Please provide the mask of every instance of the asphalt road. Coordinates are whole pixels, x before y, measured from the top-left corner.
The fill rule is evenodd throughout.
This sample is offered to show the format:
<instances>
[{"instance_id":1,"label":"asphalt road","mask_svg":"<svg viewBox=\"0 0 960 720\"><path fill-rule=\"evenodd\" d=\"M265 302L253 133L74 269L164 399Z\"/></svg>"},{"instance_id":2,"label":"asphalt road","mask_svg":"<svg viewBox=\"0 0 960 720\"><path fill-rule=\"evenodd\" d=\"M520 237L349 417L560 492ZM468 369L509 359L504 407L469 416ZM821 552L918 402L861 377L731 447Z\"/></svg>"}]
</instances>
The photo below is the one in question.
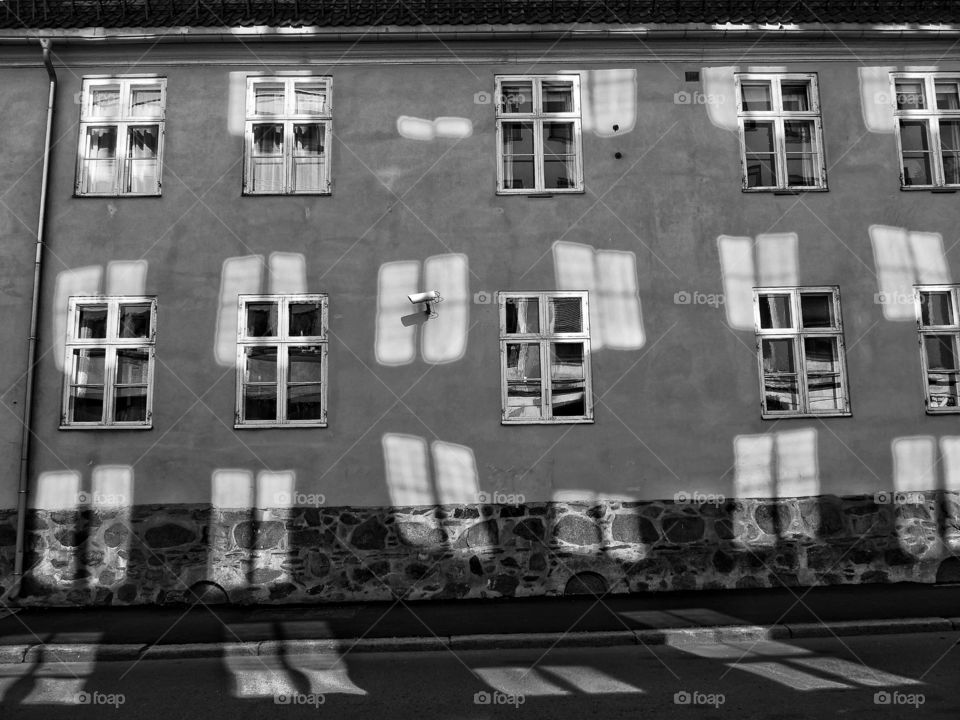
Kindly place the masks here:
<instances>
[{"instance_id":1,"label":"asphalt road","mask_svg":"<svg viewBox=\"0 0 960 720\"><path fill-rule=\"evenodd\" d=\"M0 717L7 720L35 718L45 720L97 718L189 719L246 718L454 718L466 720L493 718L674 718L709 717L794 719L863 717L890 718L960 718L960 632L946 632L703 645L530 650L500 650L292 655L272 657L229 657L199 660L142 660L138 662L42 663L0 666Z\"/></svg>"}]
</instances>

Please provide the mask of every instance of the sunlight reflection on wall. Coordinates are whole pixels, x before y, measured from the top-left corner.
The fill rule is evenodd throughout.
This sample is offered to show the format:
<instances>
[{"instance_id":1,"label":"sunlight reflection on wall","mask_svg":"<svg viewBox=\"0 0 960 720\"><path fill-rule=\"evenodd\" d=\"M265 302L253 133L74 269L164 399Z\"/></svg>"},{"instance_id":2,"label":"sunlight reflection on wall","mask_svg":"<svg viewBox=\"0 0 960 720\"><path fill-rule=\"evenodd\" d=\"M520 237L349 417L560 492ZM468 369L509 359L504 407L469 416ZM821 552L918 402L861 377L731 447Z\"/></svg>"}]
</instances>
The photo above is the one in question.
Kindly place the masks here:
<instances>
[{"instance_id":1,"label":"sunlight reflection on wall","mask_svg":"<svg viewBox=\"0 0 960 720\"><path fill-rule=\"evenodd\" d=\"M423 141L438 139L464 139L471 136L473 132L472 122L468 118L444 116L431 120L408 116L400 116L397 120L397 130L401 137L412 140Z\"/></svg>"},{"instance_id":2,"label":"sunlight reflection on wall","mask_svg":"<svg viewBox=\"0 0 960 720\"><path fill-rule=\"evenodd\" d=\"M861 108L864 123L868 131L876 133L887 134L894 133L896 121L894 115L895 100L891 82L890 73L896 71L896 66L882 66L878 67L858 67L858 72Z\"/></svg>"},{"instance_id":3,"label":"sunlight reflection on wall","mask_svg":"<svg viewBox=\"0 0 960 720\"><path fill-rule=\"evenodd\" d=\"M564 74L578 74L581 78L582 126L583 132L591 132L600 137L611 137L632 131L636 125L637 106L636 69L604 69L602 70L585 70L564 72ZM614 130L613 125L618 125L618 129Z\"/></svg>"},{"instance_id":4,"label":"sunlight reflection on wall","mask_svg":"<svg viewBox=\"0 0 960 720\"><path fill-rule=\"evenodd\" d=\"M820 494L820 486L816 429L805 428L796 430L774 432L754 435L739 435L734 440L735 468L733 497L743 498L811 497Z\"/></svg>"},{"instance_id":5,"label":"sunlight reflection on wall","mask_svg":"<svg viewBox=\"0 0 960 720\"><path fill-rule=\"evenodd\" d=\"M422 282L420 264L416 261L399 261L381 264L378 275L375 349L377 360L381 365L394 366L409 364L416 358L417 323L405 325L402 319L421 311L409 302L407 295L428 290L438 290L444 301L434 306L438 316L421 322L421 358L428 363L437 364L457 361L465 355L468 339L470 294L468 259L464 254L442 254L427 258L423 264Z\"/></svg>"},{"instance_id":6,"label":"sunlight reflection on wall","mask_svg":"<svg viewBox=\"0 0 960 720\"><path fill-rule=\"evenodd\" d=\"M645 342L641 304L638 288L636 257L631 251L597 250L586 244L558 241L552 246L557 290L589 290L591 345L593 352L605 347L622 350L641 349Z\"/></svg>"},{"instance_id":7,"label":"sunlight reflection on wall","mask_svg":"<svg viewBox=\"0 0 960 720\"><path fill-rule=\"evenodd\" d=\"M733 132L739 132L735 85L735 73L739 71L739 66L728 66L724 67L701 67L701 79L703 87L703 95L713 100L704 104L710 121L716 127Z\"/></svg>"},{"instance_id":8,"label":"sunlight reflection on wall","mask_svg":"<svg viewBox=\"0 0 960 720\"><path fill-rule=\"evenodd\" d=\"M944 250L942 236L938 233L908 231L904 228L879 225L871 225L869 231L873 250L878 286L877 300L882 306L884 316L887 320L902 321L915 321L914 284L945 284L951 282L951 274Z\"/></svg>"},{"instance_id":9,"label":"sunlight reflection on wall","mask_svg":"<svg viewBox=\"0 0 960 720\"><path fill-rule=\"evenodd\" d=\"M736 237L721 235L717 239L725 299L724 305L728 324L734 329L745 330L754 330L754 311L753 288L771 286L799 286L798 237L796 233L768 233L758 235L755 242L748 237Z\"/></svg>"},{"instance_id":10,"label":"sunlight reflection on wall","mask_svg":"<svg viewBox=\"0 0 960 720\"><path fill-rule=\"evenodd\" d=\"M466 446L436 440L431 443L429 453L425 438L406 434L386 433L382 439L386 479L392 506L400 507L441 504L465 504L477 502L479 492L476 462L472 450ZM433 463L433 468L431 473L431 458Z\"/></svg>"}]
</instances>

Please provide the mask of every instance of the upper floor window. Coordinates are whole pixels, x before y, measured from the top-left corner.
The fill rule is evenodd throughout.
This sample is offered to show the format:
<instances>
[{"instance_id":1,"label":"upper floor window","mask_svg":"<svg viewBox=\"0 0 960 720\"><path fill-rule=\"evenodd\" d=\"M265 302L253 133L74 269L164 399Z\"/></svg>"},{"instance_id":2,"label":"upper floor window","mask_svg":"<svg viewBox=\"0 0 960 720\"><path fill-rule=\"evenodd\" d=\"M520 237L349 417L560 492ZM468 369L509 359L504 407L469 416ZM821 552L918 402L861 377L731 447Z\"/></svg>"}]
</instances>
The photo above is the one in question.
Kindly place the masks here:
<instances>
[{"instance_id":1,"label":"upper floor window","mask_svg":"<svg viewBox=\"0 0 960 720\"><path fill-rule=\"evenodd\" d=\"M960 75L939 73L897 73L892 76L895 96L894 110L901 165L901 186L907 188L960 187Z\"/></svg>"},{"instance_id":2,"label":"upper floor window","mask_svg":"<svg viewBox=\"0 0 960 720\"><path fill-rule=\"evenodd\" d=\"M80 135L75 193L80 196L120 196L159 195L161 190L161 165L164 131L166 78L132 77L128 78L84 78L82 85Z\"/></svg>"},{"instance_id":3,"label":"upper floor window","mask_svg":"<svg viewBox=\"0 0 960 720\"><path fill-rule=\"evenodd\" d=\"M587 296L585 292L553 292L499 293L500 341L502 391L502 423L563 423L592 422L593 418L590 364L590 338Z\"/></svg>"},{"instance_id":4,"label":"upper floor window","mask_svg":"<svg viewBox=\"0 0 960 720\"><path fill-rule=\"evenodd\" d=\"M330 166L328 149L332 131L332 115L330 101L331 77L296 76L292 77L251 77L247 79L245 142L246 149L244 187L244 194L325 194L330 192Z\"/></svg>"},{"instance_id":5,"label":"upper floor window","mask_svg":"<svg viewBox=\"0 0 960 720\"><path fill-rule=\"evenodd\" d=\"M850 410L840 307L839 288L831 287L755 288L755 319L763 417L770 418L797 416L826 416L849 415Z\"/></svg>"},{"instance_id":6,"label":"upper floor window","mask_svg":"<svg viewBox=\"0 0 960 720\"><path fill-rule=\"evenodd\" d=\"M326 394L327 378L327 296L319 294L295 295L240 295L237 363L238 371L236 427L327 426Z\"/></svg>"},{"instance_id":7,"label":"upper floor window","mask_svg":"<svg viewBox=\"0 0 960 720\"><path fill-rule=\"evenodd\" d=\"M754 191L826 190L826 183L817 79L816 74L788 74L753 73L736 75L738 114L743 170L743 190Z\"/></svg>"},{"instance_id":8,"label":"upper floor window","mask_svg":"<svg viewBox=\"0 0 960 720\"><path fill-rule=\"evenodd\" d=\"M583 188L581 137L580 80L578 75L535 76L496 76L496 104L498 159L497 192L518 194L525 193L581 192Z\"/></svg>"},{"instance_id":9,"label":"upper floor window","mask_svg":"<svg viewBox=\"0 0 960 720\"><path fill-rule=\"evenodd\" d=\"M923 372L926 408L928 413L960 413L960 396L958 390L960 339L960 306L958 302L959 285L937 285L933 286L917 286L915 295Z\"/></svg>"},{"instance_id":10,"label":"upper floor window","mask_svg":"<svg viewBox=\"0 0 960 720\"><path fill-rule=\"evenodd\" d=\"M65 376L61 422L61 428L98 427L149 428L152 423L153 382L156 327L156 298L120 296L116 297L70 297L68 307L68 335L66 341Z\"/></svg>"}]
</instances>

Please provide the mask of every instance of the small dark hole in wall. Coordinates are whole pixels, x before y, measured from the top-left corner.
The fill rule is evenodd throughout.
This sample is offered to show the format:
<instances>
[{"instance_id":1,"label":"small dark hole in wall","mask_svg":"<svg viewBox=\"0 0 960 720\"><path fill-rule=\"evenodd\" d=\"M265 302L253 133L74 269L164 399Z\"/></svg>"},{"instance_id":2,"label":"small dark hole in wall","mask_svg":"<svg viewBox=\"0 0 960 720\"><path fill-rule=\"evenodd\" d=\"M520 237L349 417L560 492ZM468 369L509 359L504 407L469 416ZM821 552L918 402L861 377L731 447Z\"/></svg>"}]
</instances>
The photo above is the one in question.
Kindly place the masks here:
<instances>
[{"instance_id":1,"label":"small dark hole in wall","mask_svg":"<svg viewBox=\"0 0 960 720\"><path fill-rule=\"evenodd\" d=\"M695 82L700 80L700 75L699 71L685 71L685 81L690 82Z\"/></svg>"},{"instance_id":2,"label":"small dark hole in wall","mask_svg":"<svg viewBox=\"0 0 960 720\"><path fill-rule=\"evenodd\" d=\"M622 153L620 152L616 152L614 156L617 159L621 159L622 157Z\"/></svg>"},{"instance_id":3,"label":"small dark hole in wall","mask_svg":"<svg viewBox=\"0 0 960 720\"><path fill-rule=\"evenodd\" d=\"M619 130L619 124L614 124L612 127L613 131L615 131L615 132Z\"/></svg>"}]
</instances>

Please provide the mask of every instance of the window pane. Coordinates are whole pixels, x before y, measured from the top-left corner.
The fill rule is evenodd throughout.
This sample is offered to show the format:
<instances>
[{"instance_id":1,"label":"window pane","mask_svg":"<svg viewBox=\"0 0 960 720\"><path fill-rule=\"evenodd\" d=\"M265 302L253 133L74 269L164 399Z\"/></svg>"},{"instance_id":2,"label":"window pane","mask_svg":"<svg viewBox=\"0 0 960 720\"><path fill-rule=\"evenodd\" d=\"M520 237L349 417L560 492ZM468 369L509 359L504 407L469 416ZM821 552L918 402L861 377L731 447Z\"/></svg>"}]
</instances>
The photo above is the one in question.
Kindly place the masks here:
<instances>
[{"instance_id":1,"label":"window pane","mask_svg":"<svg viewBox=\"0 0 960 720\"><path fill-rule=\"evenodd\" d=\"M783 107L783 111L809 111L811 107L809 99L809 82L804 82L790 81L781 83L781 91Z\"/></svg>"},{"instance_id":2,"label":"window pane","mask_svg":"<svg viewBox=\"0 0 960 720\"><path fill-rule=\"evenodd\" d=\"M900 125L901 131L901 141L904 152L929 152L929 148L927 128L927 121L901 121Z\"/></svg>"},{"instance_id":3,"label":"window pane","mask_svg":"<svg viewBox=\"0 0 960 720\"><path fill-rule=\"evenodd\" d=\"M930 335L923 337L927 355L928 370L957 370L956 358L953 335Z\"/></svg>"},{"instance_id":4,"label":"window pane","mask_svg":"<svg viewBox=\"0 0 960 720\"><path fill-rule=\"evenodd\" d=\"M795 373L793 339L762 340L763 365L765 373Z\"/></svg>"},{"instance_id":5,"label":"window pane","mask_svg":"<svg viewBox=\"0 0 960 720\"><path fill-rule=\"evenodd\" d=\"M275 382L277 378L277 347L254 347L245 349L246 358L244 383Z\"/></svg>"},{"instance_id":6,"label":"window pane","mask_svg":"<svg viewBox=\"0 0 960 720\"><path fill-rule=\"evenodd\" d=\"M897 97L896 98L898 109L910 110L921 109L925 108L924 88L924 84L922 80L898 80L895 84Z\"/></svg>"},{"instance_id":7,"label":"window pane","mask_svg":"<svg viewBox=\"0 0 960 720\"><path fill-rule=\"evenodd\" d=\"M786 155L787 163L788 185L795 186L809 186L816 185L817 181L816 163L817 159L814 148L814 121L806 121L784 120L784 126Z\"/></svg>"},{"instance_id":8,"label":"window pane","mask_svg":"<svg viewBox=\"0 0 960 720\"><path fill-rule=\"evenodd\" d=\"M901 121L900 125L903 156L903 179L904 185L931 185L930 150L927 126L927 121Z\"/></svg>"},{"instance_id":9,"label":"window pane","mask_svg":"<svg viewBox=\"0 0 960 720\"><path fill-rule=\"evenodd\" d=\"M320 114L324 112L324 108L326 97L326 88L322 85L310 85L297 83L295 86L295 113L300 114Z\"/></svg>"},{"instance_id":10,"label":"window pane","mask_svg":"<svg viewBox=\"0 0 960 720\"><path fill-rule=\"evenodd\" d=\"M254 113L257 115L279 115L283 114L284 106L284 86L281 84L273 84L261 83L254 86Z\"/></svg>"},{"instance_id":11,"label":"window pane","mask_svg":"<svg viewBox=\"0 0 960 720\"><path fill-rule=\"evenodd\" d=\"M270 337L277 336L278 311L277 302L248 302L246 306L247 321L246 326L246 337Z\"/></svg>"},{"instance_id":12,"label":"window pane","mask_svg":"<svg viewBox=\"0 0 960 720\"><path fill-rule=\"evenodd\" d=\"M277 420L277 409L276 386L272 385L249 385L244 387L244 419L249 421L260 420Z\"/></svg>"},{"instance_id":13,"label":"window pane","mask_svg":"<svg viewBox=\"0 0 960 720\"><path fill-rule=\"evenodd\" d=\"M323 418L322 409L322 393L320 384L288 386L287 397L287 419L293 421L319 420Z\"/></svg>"},{"instance_id":14,"label":"window pane","mask_svg":"<svg viewBox=\"0 0 960 720\"><path fill-rule=\"evenodd\" d=\"M568 298L550 298L548 306L549 314L549 331L556 333L577 333L583 331L582 312L582 299L575 297Z\"/></svg>"},{"instance_id":15,"label":"window pane","mask_svg":"<svg viewBox=\"0 0 960 720\"><path fill-rule=\"evenodd\" d=\"M960 184L960 121L951 121L941 120L939 124L940 129L941 149L944 171L944 180L946 184Z\"/></svg>"},{"instance_id":16,"label":"window pane","mask_svg":"<svg viewBox=\"0 0 960 720\"><path fill-rule=\"evenodd\" d=\"M802 323L804 328L833 328L836 324L833 315L833 295L829 293L800 293L800 299Z\"/></svg>"},{"instance_id":17,"label":"window pane","mask_svg":"<svg viewBox=\"0 0 960 720\"><path fill-rule=\"evenodd\" d=\"M121 385L134 384L145 384L148 380L149 352L146 348L117 349L116 383Z\"/></svg>"},{"instance_id":18,"label":"window pane","mask_svg":"<svg viewBox=\"0 0 960 720\"><path fill-rule=\"evenodd\" d=\"M789 295L771 295L759 295L760 311L760 327L766 329L793 328Z\"/></svg>"},{"instance_id":19,"label":"window pane","mask_svg":"<svg viewBox=\"0 0 960 720\"><path fill-rule=\"evenodd\" d=\"M105 351L102 347L92 349L77 349L73 350L74 358L74 376L71 384L80 385L103 385L105 377Z\"/></svg>"},{"instance_id":20,"label":"window pane","mask_svg":"<svg viewBox=\"0 0 960 720\"><path fill-rule=\"evenodd\" d=\"M151 305L147 304L139 305L121 305L119 316L119 338L145 338L150 336Z\"/></svg>"},{"instance_id":21,"label":"window pane","mask_svg":"<svg viewBox=\"0 0 960 720\"><path fill-rule=\"evenodd\" d=\"M118 86L112 86L108 87L95 87L90 90L91 100L91 115L95 117L119 117L119 112L120 90Z\"/></svg>"},{"instance_id":22,"label":"window pane","mask_svg":"<svg viewBox=\"0 0 960 720\"><path fill-rule=\"evenodd\" d=\"M799 407L799 396L797 380L795 377L764 377L764 401L767 411L797 411Z\"/></svg>"},{"instance_id":23,"label":"window pane","mask_svg":"<svg viewBox=\"0 0 960 720\"><path fill-rule=\"evenodd\" d=\"M920 296L921 302L921 323L925 326L937 325L938 326L955 324L951 300L949 292L921 292Z\"/></svg>"},{"instance_id":24,"label":"window pane","mask_svg":"<svg viewBox=\"0 0 960 720\"><path fill-rule=\"evenodd\" d=\"M289 381L293 383L302 382L320 382L322 378L322 348L318 346L307 346L303 347L290 347L289 352Z\"/></svg>"},{"instance_id":25,"label":"window pane","mask_svg":"<svg viewBox=\"0 0 960 720\"><path fill-rule=\"evenodd\" d=\"M162 94L160 88L155 86L131 86L130 103L130 115L134 117L158 117L162 116L162 109L161 100Z\"/></svg>"},{"instance_id":26,"label":"window pane","mask_svg":"<svg viewBox=\"0 0 960 720\"><path fill-rule=\"evenodd\" d=\"M147 387L126 387L116 389L114 418L115 422L145 422L147 405Z\"/></svg>"},{"instance_id":27,"label":"window pane","mask_svg":"<svg viewBox=\"0 0 960 720\"><path fill-rule=\"evenodd\" d=\"M744 134L747 168L747 181L748 187L768 187L777 185L774 157L774 144L773 123L764 122L744 121Z\"/></svg>"},{"instance_id":28,"label":"window pane","mask_svg":"<svg viewBox=\"0 0 960 720\"><path fill-rule=\"evenodd\" d=\"M80 386L71 388L68 412L71 422L103 422L103 387Z\"/></svg>"},{"instance_id":29,"label":"window pane","mask_svg":"<svg viewBox=\"0 0 960 720\"><path fill-rule=\"evenodd\" d=\"M324 164L324 128L319 124L299 124L294 126L294 190L302 192L307 191L319 191L323 189L324 183L323 174Z\"/></svg>"},{"instance_id":30,"label":"window pane","mask_svg":"<svg viewBox=\"0 0 960 720\"><path fill-rule=\"evenodd\" d=\"M563 122L543 122L543 139L545 154L561 155L570 154L575 151L574 140L574 127L573 123Z\"/></svg>"},{"instance_id":31,"label":"window pane","mask_svg":"<svg viewBox=\"0 0 960 720\"><path fill-rule=\"evenodd\" d=\"M502 142L504 187L508 189L535 188L534 169L534 132L532 123L504 123L502 131Z\"/></svg>"},{"instance_id":32,"label":"window pane","mask_svg":"<svg viewBox=\"0 0 960 720\"><path fill-rule=\"evenodd\" d=\"M322 305L318 302L310 302L306 303L289 303L289 337L323 336L322 319Z\"/></svg>"},{"instance_id":33,"label":"window pane","mask_svg":"<svg viewBox=\"0 0 960 720\"><path fill-rule=\"evenodd\" d=\"M752 82L746 82L741 84L741 91L743 111L768 111L772 109L770 82Z\"/></svg>"},{"instance_id":34,"label":"window pane","mask_svg":"<svg viewBox=\"0 0 960 720\"><path fill-rule=\"evenodd\" d=\"M87 127L86 150L81 169L81 193L108 193L116 191L116 169L117 127L113 126Z\"/></svg>"},{"instance_id":35,"label":"window pane","mask_svg":"<svg viewBox=\"0 0 960 720\"><path fill-rule=\"evenodd\" d=\"M931 408L958 407L958 390L957 375L953 374L928 374L928 381L929 400Z\"/></svg>"},{"instance_id":36,"label":"window pane","mask_svg":"<svg viewBox=\"0 0 960 720\"><path fill-rule=\"evenodd\" d=\"M504 185L504 189L528 189L535 188L535 172L534 161L532 157L516 156L511 157L505 156L503 169Z\"/></svg>"},{"instance_id":37,"label":"window pane","mask_svg":"<svg viewBox=\"0 0 960 720\"><path fill-rule=\"evenodd\" d=\"M506 418L542 418L542 406L540 356L540 345L535 343L509 343L507 347L506 369L507 397Z\"/></svg>"},{"instance_id":38,"label":"window pane","mask_svg":"<svg viewBox=\"0 0 960 720\"><path fill-rule=\"evenodd\" d=\"M586 416L586 388L584 362L584 343L551 343L551 410L553 416Z\"/></svg>"},{"instance_id":39,"label":"window pane","mask_svg":"<svg viewBox=\"0 0 960 720\"><path fill-rule=\"evenodd\" d=\"M128 129L127 168L128 176L125 191L137 193L143 193L156 192L158 185L158 167L157 156L158 148L159 126L152 126L132 127Z\"/></svg>"},{"instance_id":40,"label":"window pane","mask_svg":"<svg viewBox=\"0 0 960 720\"><path fill-rule=\"evenodd\" d=\"M507 381L523 381L541 378L540 347L538 343L507 343L507 356L506 377Z\"/></svg>"},{"instance_id":41,"label":"window pane","mask_svg":"<svg viewBox=\"0 0 960 720\"><path fill-rule=\"evenodd\" d=\"M573 87L572 82L544 80L542 83L542 108L543 112L573 112Z\"/></svg>"},{"instance_id":42,"label":"window pane","mask_svg":"<svg viewBox=\"0 0 960 720\"><path fill-rule=\"evenodd\" d=\"M937 81L935 85L936 101L938 110L956 110L960 109L960 93L957 92L960 85L957 81Z\"/></svg>"},{"instance_id":43,"label":"window pane","mask_svg":"<svg viewBox=\"0 0 960 720\"><path fill-rule=\"evenodd\" d=\"M539 299L535 297L528 298L508 298L505 303L505 330L506 334L529 333L539 333Z\"/></svg>"},{"instance_id":44,"label":"window pane","mask_svg":"<svg viewBox=\"0 0 960 720\"><path fill-rule=\"evenodd\" d=\"M774 153L774 127L772 122L766 122L744 121L744 133L747 152L754 153Z\"/></svg>"},{"instance_id":45,"label":"window pane","mask_svg":"<svg viewBox=\"0 0 960 720\"><path fill-rule=\"evenodd\" d=\"M843 402L839 375L824 375L822 376L808 376L808 402L810 411L843 410Z\"/></svg>"},{"instance_id":46,"label":"window pane","mask_svg":"<svg viewBox=\"0 0 960 720\"><path fill-rule=\"evenodd\" d=\"M533 96L532 83L528 81L510 81L501 84L501 91L502 95L500 100L503 113L531 113L533 110Z\"/></svg>"},{"instance_id":47,"label":"window pane","mask_svg":"<svg viewBox=\"0 0 960 720\"><path fill-rule=\"evenodd\" d=\"M106 334L108 309L106 305L85 305L77 308L78 316L78 339L84 339L105 338Z\"/></svg>"},{"instance_id":48,"label":"window pane","mask_svg":"<svg viewBox=\"0 0 960 720\"><path fill-rule=\"evenodd\" d=\"M836 338L828 337L806 337L804 343L805 365L808 373L839 373L839 365L837 355Z\"/></svg>"},{"instance_id":49,"label":"window pane","mask_svg":"<svg viewBox=\"0 0 960 720\"><path fill-rule=\"evenodd\" d=\"M534 132L532 123L521 123L511 122L509 123L503 123L503 153L511 155L519 154L524 155L532 155L534 152Z\"/></svg>"}]
</instances>

